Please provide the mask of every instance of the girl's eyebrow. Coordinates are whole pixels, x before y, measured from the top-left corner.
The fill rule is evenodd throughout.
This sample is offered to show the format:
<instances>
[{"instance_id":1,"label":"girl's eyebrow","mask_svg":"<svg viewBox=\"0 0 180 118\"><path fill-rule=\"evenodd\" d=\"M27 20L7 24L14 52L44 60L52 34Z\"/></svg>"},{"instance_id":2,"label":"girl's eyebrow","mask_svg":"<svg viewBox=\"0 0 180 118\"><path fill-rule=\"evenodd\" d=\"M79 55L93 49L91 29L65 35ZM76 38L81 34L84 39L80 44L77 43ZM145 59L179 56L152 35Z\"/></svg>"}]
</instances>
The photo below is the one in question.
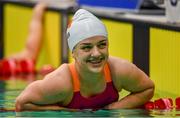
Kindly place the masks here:
<instances>
[{"instance_id":1,"label":"girl's eyebrow","mask_svg":"<svg viewBox=\"0 0 180 118\"><path fill-rule=\"evenodd\" d=\"M91 45L91 43L82 43L79 45ZM106 39L104 39L100 41L97 43L105 42L108 40Z\"/></svg>"},{"instance_id":2,"label":"girl's eyebrow","mask_svg":"<svg viewBox=\"0 0 180 118\"><path fill-rule=\"evenodd\" d=\"M91 45L91 43L82 43L79 45Z\"/></svg>"},{"instance_id":3,"label":"girl's eyebrow","mask_svg":"<svg viewBox=\"0 0 180 118\"><path fill-rule=\"evenodd\" d=\"M105 39L100 41L97 43L106 42L108 41Z\"/></svg>"}]
</instances>

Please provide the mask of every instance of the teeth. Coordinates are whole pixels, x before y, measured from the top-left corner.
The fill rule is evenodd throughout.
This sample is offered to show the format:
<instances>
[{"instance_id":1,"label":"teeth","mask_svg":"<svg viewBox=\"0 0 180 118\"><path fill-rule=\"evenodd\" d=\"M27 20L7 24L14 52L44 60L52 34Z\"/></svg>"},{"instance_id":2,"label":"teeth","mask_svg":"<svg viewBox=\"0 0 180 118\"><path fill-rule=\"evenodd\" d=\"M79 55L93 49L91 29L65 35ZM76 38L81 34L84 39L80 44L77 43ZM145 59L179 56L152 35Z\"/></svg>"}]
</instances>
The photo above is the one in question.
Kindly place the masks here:
<instances>
[{"instance_id":1,"label":"teeth","mask_svg":"<svg viewBox=\"0 0 180 118\"><path fill-rule=\"evenodd\" d=\"M89 61L92 63L100 63L102 61L99 60L97 61Z\"/></svg>"},{"instance_id":2,"label":"teeth","mask_svg":"<svg viewBox=\"0 0 180 118\"><path fill-rule=\"evenodd\" d=\"M97 58L89 58L88 61L89 62L94 64L101 63L101 62L103 59L103 57L99 57Z\"/></svg>"}]
</instances>

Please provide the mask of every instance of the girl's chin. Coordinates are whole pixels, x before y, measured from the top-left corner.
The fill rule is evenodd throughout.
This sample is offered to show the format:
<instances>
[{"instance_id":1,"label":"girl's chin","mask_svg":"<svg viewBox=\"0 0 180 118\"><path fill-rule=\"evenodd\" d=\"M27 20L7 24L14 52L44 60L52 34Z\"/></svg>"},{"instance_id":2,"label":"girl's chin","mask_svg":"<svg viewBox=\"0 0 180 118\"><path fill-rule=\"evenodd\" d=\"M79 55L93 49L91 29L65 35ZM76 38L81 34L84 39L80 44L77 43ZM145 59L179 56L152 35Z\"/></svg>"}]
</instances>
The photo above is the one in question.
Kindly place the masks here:
<instances>
[{"instance_id":1,"label":"girl's chin","mask_svg":"<svg viewBox=\"0 0 180 118\"><path fill-rule=\"evenodd\" d=\"M89 70L95 73L102 72L103 68L104 67L102 63L100 64L89 64Z\"/></svg>"},{"instance_id":2,"label":"girl's chin","mask_svg":"<svg viewBox=\"0 0 180 118\"><path fill-rule=\"evenodd\" d=\"M89 70L93 73L98 73L102 72L102 68L90 68Z\"/></svg>"}]
</instances>

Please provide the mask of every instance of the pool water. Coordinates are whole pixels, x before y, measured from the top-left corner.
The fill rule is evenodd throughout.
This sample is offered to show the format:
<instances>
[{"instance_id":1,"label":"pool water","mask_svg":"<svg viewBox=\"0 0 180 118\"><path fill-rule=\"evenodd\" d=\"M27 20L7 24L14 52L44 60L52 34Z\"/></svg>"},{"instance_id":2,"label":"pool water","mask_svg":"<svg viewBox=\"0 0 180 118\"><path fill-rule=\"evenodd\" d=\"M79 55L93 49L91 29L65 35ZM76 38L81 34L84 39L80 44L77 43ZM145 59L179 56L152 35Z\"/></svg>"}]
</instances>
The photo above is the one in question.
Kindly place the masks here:
<instances>
[{"instance_id":1,"label":"pool water","mask_svg":"<svg viewBox=\"0 0 180 118\"><path fill-rule=\"evenodd\" d=\"M63 111L65 110L59 111L30 111L16 112L14 111L15 107L14 108L15 100L15 99L24 88L30 83L36 79L40 79L43 77L39 76L28 76L26 77L12 77L7 79L1 78L0 79L0 117L123 117L121 118L130 117L175 117L179 116L180 118L180 111L176 110L177 109L169 110L155 110L135 109L127 109L107 110L101 110L93 111L89 109L74 112L70 111Z\"/></svg>"},{"instance_id":2,"label":"pool water","mask_svg":"<svg viewBox=\"0 0 180 118\"><path fill-rule=\"evenodd\" d=\"M16 112L4 112L0 113L0 116L3 117L133 117L131 116L136 117L148 117L146 116L150 117L151 116L148 111L142 110L102 110L94 111L88 110L84 110L82 111L77 112L61 111L41 111L37 112L33 111L34 112L30 111L32 112L29 111L23 112L14 113Z\"/></svg>"}]
</instances>

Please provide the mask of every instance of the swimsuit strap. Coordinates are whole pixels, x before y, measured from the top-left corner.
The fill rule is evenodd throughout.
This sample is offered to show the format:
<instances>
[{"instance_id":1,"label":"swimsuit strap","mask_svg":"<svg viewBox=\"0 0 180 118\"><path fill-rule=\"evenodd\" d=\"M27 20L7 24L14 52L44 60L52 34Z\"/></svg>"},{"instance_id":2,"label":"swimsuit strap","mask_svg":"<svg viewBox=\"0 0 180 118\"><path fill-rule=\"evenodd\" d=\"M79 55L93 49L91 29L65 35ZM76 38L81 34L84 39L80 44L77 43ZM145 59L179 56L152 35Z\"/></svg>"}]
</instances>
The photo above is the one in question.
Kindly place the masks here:
<instances>
[{"instance_id":1,"label":"swimsuit strap","mask_svg":"<svg viewBox=\"0 0 180 118\"><path fill-rule=\"evenodd\" d=\"M112 81L110 70L109 65L110 64L106 63L104 68L104 72L105 78L107 83Z\"/></svg>"},{"instance_id":2,"label":"swimsuit strap","mask_svg":"<svg viewBox=\"0 0 180 118\"><path fill-rule=\"evenodd\" d=\"M80 91L80 87L79 76L77 71L75 67L75 63L70 63L69 66L73 81L73 91L75 92ZM107 83L112 81L111 76L109 65L108 62L106 65L105 63L104 72L106 83Z\"/></svg>"},{"instance_id":3,"label":"swimsuit strap","mask_svg":"<svg viewBox=\"0 0 180 118\"><path fill-rule=\"evenodd\" d=\"M73 86L74 90L73 88L74 92L80 91L80 85L79 80L79 76L77 72L75 67L75 63L70 63L69 66L72 77L73 81Z\"/></svg>"}]
</instances>

